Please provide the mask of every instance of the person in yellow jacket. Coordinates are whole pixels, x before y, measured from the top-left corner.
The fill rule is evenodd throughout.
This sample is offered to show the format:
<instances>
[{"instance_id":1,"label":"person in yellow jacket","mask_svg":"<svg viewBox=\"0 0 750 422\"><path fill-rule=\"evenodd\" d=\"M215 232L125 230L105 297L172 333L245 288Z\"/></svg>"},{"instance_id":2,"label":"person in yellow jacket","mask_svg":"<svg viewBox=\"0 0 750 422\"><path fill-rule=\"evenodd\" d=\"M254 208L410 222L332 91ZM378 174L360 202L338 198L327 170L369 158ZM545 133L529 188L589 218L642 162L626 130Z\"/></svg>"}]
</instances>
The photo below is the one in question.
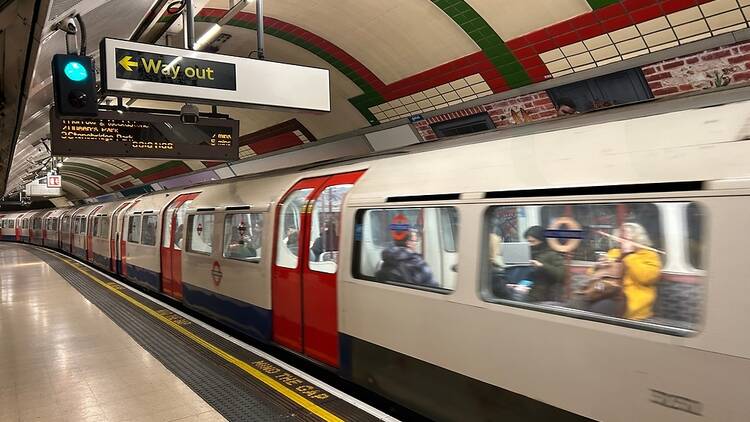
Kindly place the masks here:
<instances>
[{"instance_id":1,"label":"person in yellow jacket","mask_svg":"<svg viewBox=\"0 0 750 422\"><path fill-rule=\"evenodd\" d=\"M625 318L636 320L643 320L653 316L653 307L657 294L656 284L660 278L662 264L659 255L654 251L640 247L653 245L644 227L636 223L623 223L618 236L626 240L621 242L620 247L609 250L606 256L607 260L620 261L624 264L623 279L623 292L626 298Z\"/></svg>"}]
</instances>

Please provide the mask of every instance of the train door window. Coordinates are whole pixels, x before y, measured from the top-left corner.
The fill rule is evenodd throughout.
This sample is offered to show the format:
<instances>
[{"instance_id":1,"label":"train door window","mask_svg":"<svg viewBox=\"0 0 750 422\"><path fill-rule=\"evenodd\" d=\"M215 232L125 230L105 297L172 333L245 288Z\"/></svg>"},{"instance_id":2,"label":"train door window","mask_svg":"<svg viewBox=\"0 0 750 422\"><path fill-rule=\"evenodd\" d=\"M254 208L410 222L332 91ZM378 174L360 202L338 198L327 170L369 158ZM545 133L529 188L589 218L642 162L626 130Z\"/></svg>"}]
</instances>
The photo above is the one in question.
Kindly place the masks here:
<instances>
[{"instance_id":1,"label":"train door window","mask_svg":"<svg viewBox=\"0 0 750 422\"><path fill-rule=\"evenodd\" d=\"M146 245L152 246L156 245L156 228L157 216L152 214L150 215L143 215L142 220L141 240L141 244Z\"/></svg>"},{"instance_id":2,"label":"train door window","mask_svg":"<svg viewBox=\"0 0 750 422\"><path fill-rule=\"evenodd\" d=\"M312 188L295 190L283 202L280 217L282 221L278 234L276 255L276 265L286 268L297 268L298 262L298 239L303 208L306 204L306 198L312 192Z\"/></svg>"},{"instance_id":3,"label":"train door window","mask_svg":"<svg viewBox=\"0 0 750 422\"><path fill-rule=\"evenodd\" d=\"M687 244L689 261L693 268L702 270L704 269L703 256L703 234L704 226L703 221L705 217L701 207L694 203L690 203L686 209L687 214L688 234Z\"/></svg>"},{"instance_id":4,"label":"train door window","mask_svg":"<svg viewBox=\"0 0 750 422\"><path fill-rule=\"evenodd\" d=\"M62 220L62 226L61 231L66 233L70 231L70 218L69 216L65 216Z\"/></svg>"},{"instance_id":5,"label":"train door window","mask_svg":"<svg viewBox=\"0 0 750 422\"><path fill-rule=\"evenodd\" d=\"M695 212L692 223L678 211L699 206L686 202L614 203L511 206L491 207L486 214L486 281L483 294L486 300L561 314L678 335L687 335L696 329L703 299L705 273L699 270L685 271L689 266L686 261L691 225L700 225L701 213Z\"/></svg>"},{"instance_id":6,"label":"train door window","mask_svg":"<svg viewBox=\"0 0 750 422\"><path fill-rule=\"evenodd\" d=\"M79 234L84 234L86 233L87 223L87 219L84 215L82 218L81 216L80 230Z\"/></svg>"},{"instance_id":7,"label":"train door window","mask_svg":"<svg viewBox=\"0 0 750 422\"><path fill-rule=\"evenodd\" d=\"M458 214L455 208L449 207L433 208L371 209L358 211L356 219L354 261L353 269L356 277L364 279L412 287L424 287L450 291L455 289L458 258L455 241L449 251L442 241L449 232L454 240L458 232Z\"/></svg>"},{"instance_id":8,"label":"train door window","mask_svg":"<svg viewBox=\"0 0 750 422\"><path fill-rule=\"evenodd\" d=\"M101 218L99 230L99 237L104 239L109 238L110 232L110 217L106 215L105 215L101 217Z\"/></svg>"},{"instance_id":9,"label":"train door window","mask_svg":"<svg viewBox=\"0 0 750 422\"><path fill-rule=\"evenodd\" d=\"M24 229L28 229L28 219L23 219L22 222L22 228Z\"/></svg>"},{"instance_id":10,"label":"train door window","mask_svg":"<svg viewBox=\"0 0 750 422\"><path fill-rule=\"evenodd\" d=\"M98 237L99 235L99 227L101 219L101 216L97 216L92 219L93 220L92 225L92 236L94 237Z\"/></svg>"},{"instance_id":11,"label":"train door window","mask_svg":"<svg viewBox=\"0 0 750 422\"><path fill-rule=\"evenodd\" d=\"M251 261L259 261L262 253L262 241L263 215L259 213L246 213L244 214L233 214L225 216L224 227L224 247L223 256L227 258Z\"/></svg>"},{"instance_id":12,"label":"train door window","mask_svg":"<svg viewBox=\"0 0 750 422\"><path fill-rule=\"evenodd\" d=\"M188 208L193 201L194 200L187 200L180 205L175 215L175 232L174 249L178 250L182 249L184 225L186 218L186 213Z\"/></svg>"},{"instance_id":13,"label":"train door window","mask_svg":"<svg viewBox=\"0 0 750 422\"><path fill-rule=\"evenodd\" d=\"M141 215L133 215L129 217L128 224L128 242L133 243L139 243L141 234L140 235L141 225Z\"/></svg>"},{"instance_id":14,"label":"train door window","mask_svg":"<svg viewBox=\"0 0 750 422\"><path fill-rule=\"evenodd\" d=\"M341 210L344 197L353 186L353 184L341 184L327 187L322 191L313 205L310 238L309 269L329 273L336 273L339 253L339 229Z\"/></svg>"},{"instance_id":15,"label":"train door window","mask_svg":"<svg viewBox=\"0 0 750 422\"><path fill-rule=\"evenodd\" d=\"M213 214L199 214L188 216L188 234L187 251L192 252L210 255L212 252L212 242L214 218Z\"/></svg>"}]
</instances>

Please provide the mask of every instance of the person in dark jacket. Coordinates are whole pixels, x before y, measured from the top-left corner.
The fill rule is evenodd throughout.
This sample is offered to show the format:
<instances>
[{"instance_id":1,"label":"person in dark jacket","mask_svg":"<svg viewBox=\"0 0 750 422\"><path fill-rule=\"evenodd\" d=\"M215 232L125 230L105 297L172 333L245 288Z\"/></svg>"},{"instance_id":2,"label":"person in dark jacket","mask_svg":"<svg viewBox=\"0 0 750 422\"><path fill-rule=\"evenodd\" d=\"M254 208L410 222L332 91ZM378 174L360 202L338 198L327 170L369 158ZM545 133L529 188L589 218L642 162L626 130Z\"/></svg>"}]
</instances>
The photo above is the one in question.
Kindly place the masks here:
<instances>
[{"instance_id":1,"label":"person in dark jacket","mask_svg":"<svg viewBox=\"0 0 750 422\"><path fill-rule=\"evenodd\" d=\"M334 222L330 221L326 221L323 226L320 236L314 241L310 251L310 259L313 263L319 261L324 252L338 251L338 231Z\"/></svg>"},{"instance_id":2,"label":"person in dark jacket","mask_svg":"<svg viewBox=\"0 0 750 422\"><path fill-rule=\"evenodd\" d=\"M549 248L542 226L532 226L525 233L525 237L531 248L531 263L533 270L528 279L533 282L527 298L529 302L552 301L557 301L561 299L562 288L565 272L565 266L563 258L559 253Z\"/></svg>"},{"instance_id":3,"label":"person in dark jacket","mask_svg":"<svg viewBox=\"0 0 750 422\"><path fill-rule=\"evenodd\" d=\"M435 279L429 266L424 260L420 253L415 250L418 239L418 232L412 229L403 241L394 240L394 245L386 248L382 253L382 265L375 275L377 280L384 281L393 281L425 286L439 288L439 284Z\"/></svg>"}]
</instances>

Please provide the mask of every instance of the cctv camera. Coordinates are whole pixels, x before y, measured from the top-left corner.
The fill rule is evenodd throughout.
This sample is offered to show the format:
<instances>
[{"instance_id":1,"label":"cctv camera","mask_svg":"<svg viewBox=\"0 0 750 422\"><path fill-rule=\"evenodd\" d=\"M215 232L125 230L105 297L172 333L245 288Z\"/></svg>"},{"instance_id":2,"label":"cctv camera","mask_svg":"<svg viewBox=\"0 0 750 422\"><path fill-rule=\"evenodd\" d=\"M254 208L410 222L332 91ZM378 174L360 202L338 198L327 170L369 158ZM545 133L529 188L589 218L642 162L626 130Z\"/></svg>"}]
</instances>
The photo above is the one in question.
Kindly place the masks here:
<instances>
[{"instance_id":1,"label":"cctv camera","mask_svg":"<svg viewBox=\"0 0 750 422\"><path fill-rule=\"evenodd\" d=\"M77 33L78 27L74 16L70 16L65 18L58 23L58 28L63 31L69 34L73 34Z\"/></svg>"},{"instance_id":2,"label":"cctv camera","mask_svg":"<svg viewBox=\"0 0 750 422\"><path fill-rule=\"evenodd\" d=\"M183 124L191 124L193 125L198 123L199 117L199 112L198 108L194 105L190 104L185 104L180 111L180 118Z\"/></svg>"}]
</instances>

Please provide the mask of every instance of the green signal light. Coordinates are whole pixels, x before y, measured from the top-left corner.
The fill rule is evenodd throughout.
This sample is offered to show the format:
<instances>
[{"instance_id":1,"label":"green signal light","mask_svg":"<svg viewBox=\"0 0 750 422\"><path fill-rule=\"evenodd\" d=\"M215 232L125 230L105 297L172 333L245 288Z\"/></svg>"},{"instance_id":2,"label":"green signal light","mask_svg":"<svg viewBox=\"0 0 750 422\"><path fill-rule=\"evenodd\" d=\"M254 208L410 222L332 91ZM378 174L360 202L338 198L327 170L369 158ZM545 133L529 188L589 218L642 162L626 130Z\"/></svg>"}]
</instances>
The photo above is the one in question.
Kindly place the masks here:
<instances>
[{"instance_id":1,"label":"green signal light","mask_svg":"<svg viewBox=\"0 0 750 422\"><path fill-rule=\"evenodd\" d=\"M78 62L72 61L65 65L64 70L64 74L71 80L76 82L85 81L88 77L88 72L86 68Z\"/></svg>"}]
</instances>

